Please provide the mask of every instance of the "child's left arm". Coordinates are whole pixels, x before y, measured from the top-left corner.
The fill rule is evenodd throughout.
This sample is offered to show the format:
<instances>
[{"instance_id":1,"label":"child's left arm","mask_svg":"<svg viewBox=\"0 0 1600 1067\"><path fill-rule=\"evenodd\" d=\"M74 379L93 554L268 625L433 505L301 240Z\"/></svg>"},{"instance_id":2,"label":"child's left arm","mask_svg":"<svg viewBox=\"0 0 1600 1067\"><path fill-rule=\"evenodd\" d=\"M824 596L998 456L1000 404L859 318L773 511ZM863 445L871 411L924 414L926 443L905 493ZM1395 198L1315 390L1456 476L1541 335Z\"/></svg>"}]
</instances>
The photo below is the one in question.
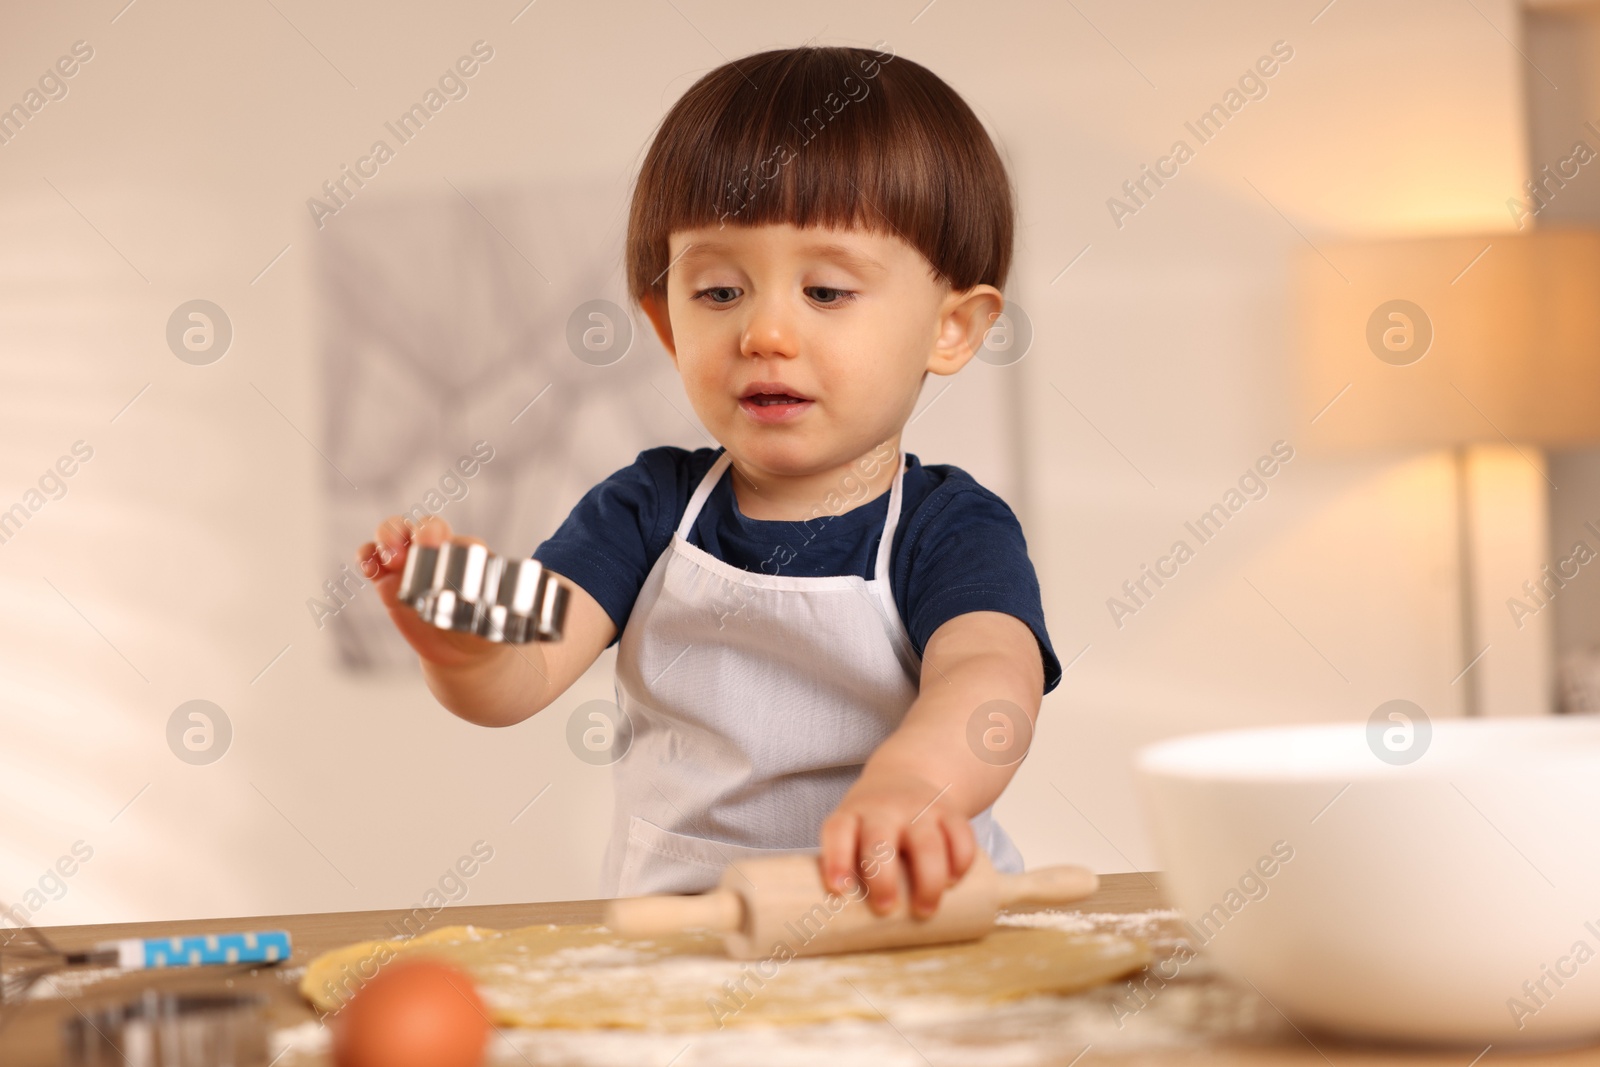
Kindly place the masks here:
<instances>
[{"instance_id":1,"label":"child's left arm","mask_svg":"<svg viewBox=\"0 0 1600 1067\"><path fill-rule=\"evenodd\" d=\"M833 892L845 893L851 874L859 874L867 888L869 905L880 915L894 907L898 894L899 864L868 862L891 847L904 863L911 881L911 913L922 918L934 912L943 891L965 874L979 848L968 820L994 802L1014 775L1021 757L1002 766L979 757L969 744L969 722L984 703L1008 700L1035 723L1044 688L1044 669L1039 644L1031 628L1015 616L986 609L955 616L938 627L925 645L919 694L900 725L868 759L861 775L822 826L821 847L825 885Z\"/></svg>"}]
</instances>

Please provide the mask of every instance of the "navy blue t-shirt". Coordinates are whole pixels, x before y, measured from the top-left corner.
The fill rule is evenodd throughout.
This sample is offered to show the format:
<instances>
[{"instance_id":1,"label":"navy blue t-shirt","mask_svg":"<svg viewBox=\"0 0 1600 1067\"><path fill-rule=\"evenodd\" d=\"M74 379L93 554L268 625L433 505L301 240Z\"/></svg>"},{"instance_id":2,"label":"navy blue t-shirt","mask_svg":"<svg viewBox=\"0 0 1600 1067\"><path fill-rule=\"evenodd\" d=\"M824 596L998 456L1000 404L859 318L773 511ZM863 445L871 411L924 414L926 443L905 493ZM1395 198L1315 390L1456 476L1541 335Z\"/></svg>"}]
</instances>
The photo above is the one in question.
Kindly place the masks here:
<instances>
[{"instance_id":1,"label":"navy blue t-shirt","mask_svg":"<svg viewBox=\"0 0 1600 1067\"><path fill-rule=\"evenodd\" d=\"M1045 628L1040 589L1019 522L1004 501L954 465L923 466L914 454L906 453L901 517L891 546L890 579L893 597L919 657L936 629L951 618L980 609L1008 613L1027 624L1037 638L1044 666L1045 694L1058 684L1063 673ZM617 471L587 492L553 535L538 546L532 557L589 593L602 605L621 633L652 567L669 545L691 495L720 454L719 449L663 446L640 451L634 463ZM740 513L728 470L723 472L692 527L689 542L731 565L756 573L775 573L775 549L784 575L807 577L857 575L869 580L887 512L890 492L840 514L803 520L755 520Z\"/></svg>"}]
</instances>

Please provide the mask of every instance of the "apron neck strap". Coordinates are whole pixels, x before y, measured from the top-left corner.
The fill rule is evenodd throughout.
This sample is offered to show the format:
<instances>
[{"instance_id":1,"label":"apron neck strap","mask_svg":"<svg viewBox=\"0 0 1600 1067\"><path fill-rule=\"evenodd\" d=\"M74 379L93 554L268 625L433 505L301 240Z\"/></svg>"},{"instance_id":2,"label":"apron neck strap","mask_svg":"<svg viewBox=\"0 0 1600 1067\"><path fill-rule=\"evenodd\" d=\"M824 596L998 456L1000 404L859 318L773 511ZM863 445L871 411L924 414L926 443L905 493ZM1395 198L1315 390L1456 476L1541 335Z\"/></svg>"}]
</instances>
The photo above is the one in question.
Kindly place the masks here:
<instances>
[{"instance_id":1,"label":"apron neck strap","mask_svg":"<svg viewBox=\"0 0 1600 1067\"><path fill-rule=\"evenodd\" d=\"M889 589L890 573L890 561L894 536L901 515L903 494L902 486L906 465L904 450L898 452L896 473L891 486L885 522L874 559L874 577L885 589Z\"/></svg>"},{"instance_id":2,"label":"apron neck strap","mask_svg":"<svg viewBox=\"0 0 1600 1067\"><path fill-rule=\"evenodd\" d=\"M725 448L700 482L690 499L676 531L678 537L687 540L692 526L704 504L723 473L731 464L731 455Z\"/></svg>"},{"instance_id":3,"label":"apron neck strap","mask_svg":"<svg viewBox=\"0 0 1600 1067\"><path fill-rule=\"evenodd\" d=\"M891 485L886 520L875 557L873 572L877 580L886 582L888 578L890 546L900 517L903 477L906 467L905 452L899 451L896 473ZM676 531L678 537L687 540L694 523L713 489L732 462L732 455L724 448L695 490L690 499Z\"/></svg>"}]
</instances>

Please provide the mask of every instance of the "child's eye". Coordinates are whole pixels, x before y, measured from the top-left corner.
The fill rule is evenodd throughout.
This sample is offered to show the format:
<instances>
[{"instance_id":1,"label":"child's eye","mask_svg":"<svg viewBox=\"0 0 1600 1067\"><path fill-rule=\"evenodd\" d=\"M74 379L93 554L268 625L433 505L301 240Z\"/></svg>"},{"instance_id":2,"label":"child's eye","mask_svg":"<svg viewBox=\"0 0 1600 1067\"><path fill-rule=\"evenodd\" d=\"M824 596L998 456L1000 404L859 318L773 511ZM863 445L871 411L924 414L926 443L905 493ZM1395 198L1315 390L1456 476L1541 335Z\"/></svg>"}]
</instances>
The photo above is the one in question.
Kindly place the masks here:
<instances>
[{"instance_id":1,"label":"child's eye","mask_svg":"<svg viewBox=\"0 0 1600 1067\"><path fill-rule=\"evenodd\" d=\"M693 299L709 303L714 306L719 306L733 301L737 296L738 290L733 287L712 287L695 293ZM712 294L723 294L725 298L720 299ZM704 300L707 296L711 296L710 300Z\"/></svg>"},{"instance_id":2,"label":"child's eye","mask_svg":"<svg viewBox=\"0 0 1600 1067\"><path fill-rule=\"evenodd\" d=\"M811 286L803 290L815 301L826 306L839 306L854 300L857 294L852 291L833 287ZM707 288L694 293L692 299L716 306L724 306L736 300L740 292L739 288L727 286Z\"/></svg>"}]
</instances>

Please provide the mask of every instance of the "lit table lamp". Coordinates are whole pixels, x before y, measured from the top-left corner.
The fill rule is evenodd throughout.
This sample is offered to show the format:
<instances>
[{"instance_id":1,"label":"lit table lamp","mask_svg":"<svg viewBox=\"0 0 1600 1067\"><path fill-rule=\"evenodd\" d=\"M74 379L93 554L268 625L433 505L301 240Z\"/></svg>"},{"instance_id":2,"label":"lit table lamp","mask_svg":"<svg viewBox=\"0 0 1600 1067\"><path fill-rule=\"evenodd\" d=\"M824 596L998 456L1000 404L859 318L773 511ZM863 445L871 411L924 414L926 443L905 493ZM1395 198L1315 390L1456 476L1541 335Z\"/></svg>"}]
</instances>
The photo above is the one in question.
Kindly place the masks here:
<instances>
[{"instance_id":1,"label":"lit table lamp","mask_svg":"<svg viewBox=\"0 0 1600 1067\"><path fill-rule=\"evenodd\" d=\"M1473 563L1484 546L1474 520L1474 495L1490 488L1473 480L1469 452L1476 445L1514 446L1527 462L1530 493L1547 510L1549 490L1540 449L1587 446L1600 442L1600 229L1544 229L1525 232L1318 243L1318 250L1302 249L1294 265L1294 335L1301 367L1300 408L1314 423L1316 448L1352 453L1447 448L1453 451L1464 714L1482 714L1481 688L1473 660L1482 654ZM1517 494L1515 506L1529 508L1529 494Z\"/></svg>"}]
</instances>

